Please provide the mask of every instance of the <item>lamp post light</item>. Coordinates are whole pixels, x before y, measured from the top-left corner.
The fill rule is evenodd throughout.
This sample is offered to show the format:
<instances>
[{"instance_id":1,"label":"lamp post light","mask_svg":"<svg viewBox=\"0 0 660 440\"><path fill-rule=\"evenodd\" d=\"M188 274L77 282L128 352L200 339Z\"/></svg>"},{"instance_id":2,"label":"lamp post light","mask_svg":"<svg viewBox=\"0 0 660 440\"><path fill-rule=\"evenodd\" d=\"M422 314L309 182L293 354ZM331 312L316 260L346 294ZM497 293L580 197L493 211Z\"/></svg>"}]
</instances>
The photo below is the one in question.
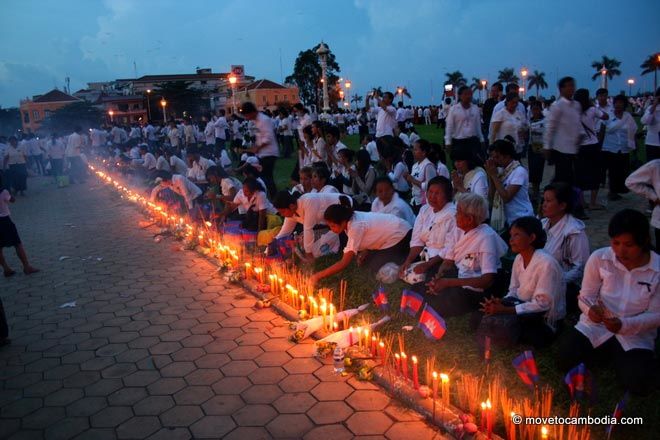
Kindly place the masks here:
<instances>
[{"instance_id":1,"label":"lamp post light","mask_svg":"<svg viewBox=\"0 0 660 440\"><path fill-rule=\"evenodd\" d=\"M525 87L519 87L519 94L522 95L524 101L525 93Z\"/></svg>"},{"instance_id":2,"label":"lamp post light","mask_svg":"<svg viewBox=\"0 0 660 440\"><path fill-rule=\"evenodd\" d=\"M237 77L233 75L229 75L229 81L231 86L232 94L232 113L236 114L236 102L235 97L236 89Z\"/></svg>"},{"instance_id":3,"label":"lamp post light","mask_svg":"<svg viewBox=\"0 0 660 440\"><path fill-rule=\"evenodd\" d=\"M400 102L404 103L403 102L403 88L400 86L398 86L397 89L397 93L399 96Z\"/></svg>"},{"instance_id":4,"label":"lamp post light","mask_svg":"<svg viewBox=\"0 0 660 440\"><path fill-rule=\"evenodd\" d=\"M482 89L484 92L483 102L485 102L486 98L488 95L486 91L487 80L483 79L481 81Z\"/></svg>"},{"instance_id":5,"label":"lamp post light","mask_svg":"<svg viewBox=\"0 0 660 440\"><path fill-rule=\"evenodd\" d=\"M632 78L631 78L627 80L627 83L629 87L629 95L627 96L631 97L632 95L631 91L633 84L634 86L635 80Z\"/></svg>"},{"instance_id":6,"label":"lamp post light","mask_svg":"<svg viewBox=\"0 0 660 440\"><path fill-rule=\"evenodd\" d=\"M163 98L162 100L161 98L160 104L162 108L163 116L163 123L166 124L167 122L166 113L166 109L167 101Z\"/></svg>"},{"instance_id":7,"label":"lamp post light","mask_svg":"<svg viewBox=\"0 0 660 440\"><path fill-rule=\"evenodd\" d=\"M110 117L111 123L113 122L114 111L113 110L109 110L108 113Z\"/></svg>"},{"instance_id":8,"label":"lamp post light","mask_svg":"<svg viewBox=\"0 0 660 440\"><path fill-rule=\"evenodd\" d=\"M523 83L521 89L522 94L524 100L525 95L526 83L526 78L528 74L528 72L527 68L523 67L521 70L522 82Z\"/></svg>"},{"instance_id":9,"label":"lamp post light","mask_svg":"<svg viewBox=\"0 0 660 440\"><path fill-rule=\"evenodd\" d=\"M151 120L150 101L150 99L151 89L147 89L146 91L147 95L147 103L148 117L149 123Z\"/></svg>"},{"instance_id":10,"label":"lamp post light","mask_svg":"<svg viewBox=\"0 0 660 440\"><path fill-rule=\"evenodd\" d=\"M608 72L604 65L601 70L601 77L602 75L601 86L602 88L607 89L607 74Z\"/></svg>"},{"instance_id":11,"label":"lamp post light","mask_svg":"<svg viewBox=\"0 0 660 440\"><path fill-rule=\"evenodd\" d=\"M321 42L316 52L319 57L322 71L322 78L323 100L323 112L328 113L330 109L329 104L329 99L327 81L327 56L330 52L328 46L323 42Z\"/></svg>"},{"instance_id":12,"label":"lamp post light","mask_svg":"<svg viewBox=\"0 0 660 440\"><path fill-rule=\"evenodd\" d=\"M351 98L350 89L352 85L351 81L350 80L346 80L345 82L345 86L347 90L348 100L348 107L350 110L351 106Z\"/></svg>"}]
</instances>

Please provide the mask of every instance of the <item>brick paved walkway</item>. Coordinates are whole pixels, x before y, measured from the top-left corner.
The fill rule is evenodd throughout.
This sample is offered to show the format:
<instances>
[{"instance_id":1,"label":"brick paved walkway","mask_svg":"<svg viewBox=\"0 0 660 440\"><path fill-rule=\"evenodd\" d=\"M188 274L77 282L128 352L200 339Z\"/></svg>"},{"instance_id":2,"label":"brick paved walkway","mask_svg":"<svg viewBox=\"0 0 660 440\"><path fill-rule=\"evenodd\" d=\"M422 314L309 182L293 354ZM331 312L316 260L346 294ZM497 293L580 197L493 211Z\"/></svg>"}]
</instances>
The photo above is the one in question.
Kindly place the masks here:
<instances>
[{"instance_id":1,"label":"brick paved walkway","mask_svg":"<svg viewBox=\"0 0 660 440\"><path fill-rule=\"evenodd\" d=\"M189 252L174 252L171 240L154 243L150 233L137 227L141 216L128 204L95 183L56 190L46 179L29 179L30 193L13 206L13 217L33 262L42 273L0 280L0 290L11 327L12 346L0 350L0 438L102 439L123 438L233 438L242 440L268 438L342 439L357 436L425 439L444 438L414 414L403 409L375 385L333 375L331 366L310 358L310 344L295 345L286 340L289 333L282 318L267 310L254 311L254 299L219 279L208 262ZM4 250L12 266L20 268L14 254ZM59 308L64 303L76 301L75 308Z\"/></svg>"}]
</instances>

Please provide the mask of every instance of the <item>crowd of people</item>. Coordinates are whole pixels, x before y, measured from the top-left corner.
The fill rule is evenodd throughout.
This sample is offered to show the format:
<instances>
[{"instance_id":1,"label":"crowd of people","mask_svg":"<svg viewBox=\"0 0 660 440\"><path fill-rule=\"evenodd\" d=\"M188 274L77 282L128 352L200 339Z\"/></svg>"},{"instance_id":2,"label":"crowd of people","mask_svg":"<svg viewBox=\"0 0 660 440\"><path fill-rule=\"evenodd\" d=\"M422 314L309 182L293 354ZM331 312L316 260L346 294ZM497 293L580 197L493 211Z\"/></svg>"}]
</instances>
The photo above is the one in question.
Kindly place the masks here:
<instances>
[{"instance_id":1,"label":"crowd of people","mask_svg":"<svg viewBox=\"0 0 660 440\"><path fill-rule=\"evenodd\" d=\"M644 394L655 371L654 353L660 317L660 262L652 244L649 222L645 214L628 208L612 215L609 225L610 246L591 252L585 223L588 212L607 209L599 203L598 190L607 184L609 200L617 200L630 190L649 199L658 246L660 223L660 89L651 99L632 100L644 126L648 162L640 167L629 162L640 132L629 110L631 99L598 90L594 100L568 76L558 82L558 100L521 100L516 84L493 84L484 105L475 104L470 87L459 87L456 100L445 107L406 108L402 103L395 107L393 93L371 93L363 110L315 115L301 104L273 113L258 110L250 101L242 104L240 114L227 117L223 110L197 121L171 121L166 125L80 129L64 139L54 135L46 140L10 138L3 150L5 179L11 192L23 194L28 171L69 177L72 182L85 182L85 153L109 159L120 170L149 182L152 200L178 207L194 218L211 222L219 228L231 221L256 234L257 245L272 248L273 243L287 242L303 265L327 254L341 254L341 259L311 275L312 284L343 271L354 262L384 280L391 272L412 286L442 317L469 315L471 327L482 347L487 336L494 344L511 345L522 342L543 348L559 339L558 365L566 372L581 362L593 364L604 356L611 359L625 389ZM289 188L277 188L275 174L280 156L296 158ZM444 143L432 143L418 135L415 123L444 126ZM360 134L360 149L351 149L342 142L346 134ZM550 185L541 187L547 164L555 165ZM578 319L576 326L567 325L570 315Z\"/></svg>"}]
</instances>

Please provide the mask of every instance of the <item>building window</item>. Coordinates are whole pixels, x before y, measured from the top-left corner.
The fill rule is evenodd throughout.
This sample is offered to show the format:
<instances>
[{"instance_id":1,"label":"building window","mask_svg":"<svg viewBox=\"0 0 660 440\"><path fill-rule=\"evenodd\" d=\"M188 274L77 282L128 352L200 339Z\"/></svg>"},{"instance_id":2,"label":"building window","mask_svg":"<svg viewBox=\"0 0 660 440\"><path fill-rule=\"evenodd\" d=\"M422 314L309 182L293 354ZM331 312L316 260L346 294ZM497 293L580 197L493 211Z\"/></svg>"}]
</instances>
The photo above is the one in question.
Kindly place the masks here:
<instances>
[{"instance_id":1,"label":"building window","mask_svg":"<svg viewBox=\"0 0 660 440\"><path fill-rule=\"evenodd\" d=\"M33 119L38 120L39 120L39 111L37 110L33 110Z\"/></svg>"},{"instance_id":2,"label":"building window","mask_svg":"<svg viewBox=\"0 0 660 440\"><path fill-rule=\"evenodd\" d=\"M139 110L140 108L140 104L134 104L133 107L134 110Z\"/></svg>"},{"instance_id":3,"label":"building window","mask_svg":"<svg viewBox=\"0 0 660 440\"><path fill-rule=\"evenodd\" d=\"M279 95L276 94L275 97L275 103L279 102Z\"/></svg>"},{"instance_id":4,"label":"building window","mask_svg":"<svg viewBox=\"0 0 660 440\"><path fill-rule=\"evenodd\" d=\"M45 110L44 113L44 118L47 118L51 116L52 115L52 111L48 110Z\"/></svg>"},{"instance_id":5,"label":"building window","mask_svg":"<svg viewBox=\"0 0 660 440\"><path fill-rule=\"evenodd\" d=\"M128 105L129 104L118 104L118 110L122 112L127 112L129 110Z\"/></svg>"},{"instance_id":6,"label":"building window","mask_svg":"<svg viewBox=\"0 0 660 440\"><path fill-rule=\"evenodd\" d=\"M262 99L263 99L263 103L266 103L267 102L266 97L267 96L263 96Z\"/></svg>"},{"instance_id":7,"label":"building window","mask_svg":"<svg viewBox=\"0 0 660 440\"><path fill-rule=\"evenodd\" d=\"M30 121L29 112L24 112L23 116L23 120L25 124L30 123Z\"/></svg>"}]
</instances>

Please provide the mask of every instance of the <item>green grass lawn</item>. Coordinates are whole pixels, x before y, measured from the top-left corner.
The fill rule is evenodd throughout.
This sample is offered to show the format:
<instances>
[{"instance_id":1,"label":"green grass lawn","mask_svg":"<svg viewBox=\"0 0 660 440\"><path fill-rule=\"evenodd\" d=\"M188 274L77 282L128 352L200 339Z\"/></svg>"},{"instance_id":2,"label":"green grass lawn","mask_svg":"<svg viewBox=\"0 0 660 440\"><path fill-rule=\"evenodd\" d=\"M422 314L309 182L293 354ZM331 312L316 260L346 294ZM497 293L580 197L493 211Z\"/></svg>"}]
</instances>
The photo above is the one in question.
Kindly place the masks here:
<instances>
[{"instance_id":1,"label":"green grass lawn","mask_svg":"<svg viewBox=\"0 0 660 440\"><path fill-rule=\"evenodd\" d=\"M469 330L467 317L447 318L447 333L441 341L433 342L426 339L413 318L398 313L402 288L408 286L401 281L385 287L391 306L392 320L379 330L383 333L402 334L405 339L406 351L409 357L415 354L420 360L420 367L424 368L425 359L435 356L437 371L452 372L452 383L456 384L456 378L463 372L480 375L485 373L485 366L477 347L473 332ZM623 439L631 438L646 439L658 438L660 403L660 392L655 388L649 397L629 399L624 416L644 417L644 426L622 426L615 429L612 439ZM371 302L371 295L379 285L372 274L352 265L340 275L324 280L321 286L332 288L337 292L340 278L348 282L348 308ZM570 403L568 393L561 374L555 369L556 344L544 350L534 350L541 378L541 385L551 385L555 391L555 415L567 415ZM529 347L520 346L513 349L499 351L493 348L490 375L500 375L510 394L521 400L532 395L530 390L521 382L511 364L514 357ZM603 368L594 371L598 398L594 407L584 410L594 416L611 415L617 402L623 397L623 391L618 387L612 369ZM290 187L290 174L294 166L294 159L280 159L277 164L276 177L278 188ZM430 126L416 126L420 137L443 145L443 130ZM358 135L343 137L342 142L353 149L359 149ZM337 255L316 261L316 268L323 268L338 260ZM605 438L605 426L593 426L591 438ZM367 317L373 322L380 318L378 312L370 307ZM408 332L401 329L409 324L415 330ZM420 370L420 377L425 377L425 373ZM644 157L643 150L639 156Z\"/></svg>"}]
</instances>

